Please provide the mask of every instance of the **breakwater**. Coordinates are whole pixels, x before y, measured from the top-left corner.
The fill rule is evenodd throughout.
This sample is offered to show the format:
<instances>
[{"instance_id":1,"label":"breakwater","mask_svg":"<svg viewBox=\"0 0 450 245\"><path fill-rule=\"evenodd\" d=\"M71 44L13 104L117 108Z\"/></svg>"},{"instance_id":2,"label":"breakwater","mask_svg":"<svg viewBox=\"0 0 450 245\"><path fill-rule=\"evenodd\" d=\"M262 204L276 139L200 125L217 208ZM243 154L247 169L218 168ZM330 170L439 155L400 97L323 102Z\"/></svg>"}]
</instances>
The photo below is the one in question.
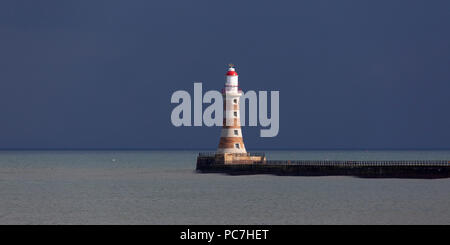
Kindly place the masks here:
<instances>
[{"instance_id":1,"label":"breakwater","mask_svg":"<svg viewBox=\"0 0 450 245\"><path fill-rule=\"evenodd\" d=\"M206 154L198 154L196 171L203 173L223 173L233 175L266 174L293 176L352 176L368 178L446 178L450 177L450 160L408 160L360 161L319 160L268 160L257 162L236 161L226 164L216 162L215 158Z\"/></svg>"}]
</instances>

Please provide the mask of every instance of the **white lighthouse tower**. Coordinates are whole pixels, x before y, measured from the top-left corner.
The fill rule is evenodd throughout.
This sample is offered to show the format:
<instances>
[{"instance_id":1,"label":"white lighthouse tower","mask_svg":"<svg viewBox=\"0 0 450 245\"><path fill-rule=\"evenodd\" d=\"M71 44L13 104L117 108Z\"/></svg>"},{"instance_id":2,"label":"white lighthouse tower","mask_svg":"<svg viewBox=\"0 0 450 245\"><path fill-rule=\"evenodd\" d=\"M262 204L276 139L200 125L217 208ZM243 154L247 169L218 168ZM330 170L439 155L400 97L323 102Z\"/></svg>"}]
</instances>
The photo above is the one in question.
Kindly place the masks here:
<instances>
[{"instance_id":1,"label":"white lighthouse tower","mask_svg":"<svg viewBox=\"0 0 450 245\"><path fill-rule=\"evenodd\" d=\"M226 74L226 81L225 86L222 92L224 104L223 123L220 140L218 148L217 153L246 153L245 144L244 146L240 121L240 115L239 102L242 92L238 86L238 75L235 70L234 65L230 64L228 70Z\"/></svg>"}]
</instances>

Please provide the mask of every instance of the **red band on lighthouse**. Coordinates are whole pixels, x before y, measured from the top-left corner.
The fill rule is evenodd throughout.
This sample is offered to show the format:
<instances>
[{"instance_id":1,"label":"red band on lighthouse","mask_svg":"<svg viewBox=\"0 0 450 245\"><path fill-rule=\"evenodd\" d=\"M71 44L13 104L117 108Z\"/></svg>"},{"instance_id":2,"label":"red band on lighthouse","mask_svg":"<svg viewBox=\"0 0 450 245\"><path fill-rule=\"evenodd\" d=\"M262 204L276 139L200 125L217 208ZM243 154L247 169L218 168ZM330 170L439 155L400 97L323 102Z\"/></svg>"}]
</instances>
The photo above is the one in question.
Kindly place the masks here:
<instances>
[{"instance_id":1,"label":"red band on lighthouse","mask_svg":"<svg viewBox=\"0 0 450 245\"><path fill-rule=\"evenodd\" d=\"M237 76L238 75L237 72L233 71L228 71L226 74L226 76Z\"/></svg>"}]
</instances>

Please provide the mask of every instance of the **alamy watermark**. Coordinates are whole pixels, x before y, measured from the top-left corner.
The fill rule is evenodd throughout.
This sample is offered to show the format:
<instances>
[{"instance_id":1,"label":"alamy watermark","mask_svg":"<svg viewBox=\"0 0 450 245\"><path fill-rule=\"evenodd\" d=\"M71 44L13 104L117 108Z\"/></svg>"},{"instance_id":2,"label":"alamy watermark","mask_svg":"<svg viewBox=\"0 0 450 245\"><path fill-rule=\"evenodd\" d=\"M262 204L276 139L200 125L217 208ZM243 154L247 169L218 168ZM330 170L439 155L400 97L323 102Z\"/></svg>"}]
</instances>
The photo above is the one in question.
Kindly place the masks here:
<instances>
[{"instance_id":1,"label":"alamy watermark","mask_svg":"<svg viewBox=\"0 0 450 245\"><path fill-rule=\"evenodd\" d=\"M171 103L179 103L172 111L171 116L171 122L175 127L186 126L223 126L223 95L218 91L213 90L207 91L203 96L202 83L194 83L194 95L193 106L189 92L182 90L175 91L171 97ZM258 94L254 91L250 90L241 95L239 102L241 126L247 126L246 113L246 105L248 101L248 116L249 114L248 126L258 126L258 121L260 126L265 127L259 131L261 137L274 137L278 135L279 129L279 91L270 91L270 117L268 109L268 91L259 91ZM203 103L210 104L203 110ZM192 119L192 107L193 109L193 122Z\"/></svg>"}]
</instances>

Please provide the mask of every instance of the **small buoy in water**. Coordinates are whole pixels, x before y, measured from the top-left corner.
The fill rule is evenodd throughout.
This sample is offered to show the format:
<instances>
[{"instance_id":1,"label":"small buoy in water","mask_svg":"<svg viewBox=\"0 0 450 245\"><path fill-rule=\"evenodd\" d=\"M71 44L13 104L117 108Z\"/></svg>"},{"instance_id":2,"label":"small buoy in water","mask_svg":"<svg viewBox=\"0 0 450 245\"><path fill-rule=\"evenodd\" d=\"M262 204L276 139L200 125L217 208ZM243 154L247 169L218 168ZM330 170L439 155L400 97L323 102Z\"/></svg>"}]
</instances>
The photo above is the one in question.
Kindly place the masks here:
<instances>
[{"instance_id":1,"label":"small buoy in water","mask_svg":"<svg viewBox=\"0 0 450 245\"><path fill-rule=\"evenodd\" d=\"M113 162L115 162L118 161L114 158L110 160Z\"/></svg>"}]
</instances>

